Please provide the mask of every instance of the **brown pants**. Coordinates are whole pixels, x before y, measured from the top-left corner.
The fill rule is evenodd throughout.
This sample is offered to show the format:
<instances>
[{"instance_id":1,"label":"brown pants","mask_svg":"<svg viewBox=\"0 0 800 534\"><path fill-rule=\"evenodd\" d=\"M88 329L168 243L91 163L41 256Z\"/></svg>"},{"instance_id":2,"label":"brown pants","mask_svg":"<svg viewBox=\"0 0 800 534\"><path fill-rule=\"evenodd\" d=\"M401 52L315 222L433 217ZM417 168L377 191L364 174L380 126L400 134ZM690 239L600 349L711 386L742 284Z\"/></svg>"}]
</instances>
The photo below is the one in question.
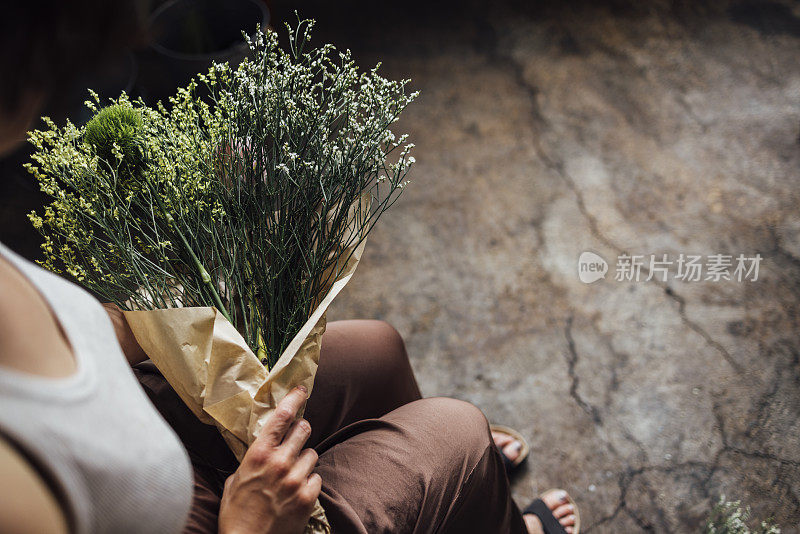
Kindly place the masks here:
<instances>
[{"instance_id":1,"label":"brown pants","mask_svg":"<svg viewBox=\"0 0 800 534\"><path fill-rule=\"evenodd\" d=\"M499 453L493 444L486 419L476 406L450 398L421 398L400 335L388 324L378 321L345 321L330 323L324 336L319 369L305 415L313 430L308 444L320 453L316 470L324 480L320 499L335 533L527 533L520 513L511 498L509 484ZM134 370L156 406L182 439L190 454L195 470L195 493L190 519L184 532L201 533L216 532L218 511L224 480L236 469L236 461L214 428L201 423L188 411L149 361Z\"/></svg>"}]
</instances>

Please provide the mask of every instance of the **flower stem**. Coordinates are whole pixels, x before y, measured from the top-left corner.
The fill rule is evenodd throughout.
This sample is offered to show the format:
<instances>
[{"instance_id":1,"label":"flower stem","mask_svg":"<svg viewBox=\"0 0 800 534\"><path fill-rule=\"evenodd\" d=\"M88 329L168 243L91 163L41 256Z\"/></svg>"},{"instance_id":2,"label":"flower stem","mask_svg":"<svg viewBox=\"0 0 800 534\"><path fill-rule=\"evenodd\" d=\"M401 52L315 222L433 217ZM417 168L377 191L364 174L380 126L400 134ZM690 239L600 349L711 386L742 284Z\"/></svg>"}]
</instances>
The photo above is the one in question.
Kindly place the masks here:
<instances>
[{"instance_id":1,"label":"flower stem","mask_svg":"<svg viewBox=\"0 0 800 534\"><path fill-rule=\"evenodd\" d=\"M233 322L231 317L224 305L211 277L189 244L187 240L176 223L172 215L165 211L162 206L162 211L167 222L174 228L195 265L203 283L207 286L218 309L229 322Z\"/></svg>"}]
</instances>

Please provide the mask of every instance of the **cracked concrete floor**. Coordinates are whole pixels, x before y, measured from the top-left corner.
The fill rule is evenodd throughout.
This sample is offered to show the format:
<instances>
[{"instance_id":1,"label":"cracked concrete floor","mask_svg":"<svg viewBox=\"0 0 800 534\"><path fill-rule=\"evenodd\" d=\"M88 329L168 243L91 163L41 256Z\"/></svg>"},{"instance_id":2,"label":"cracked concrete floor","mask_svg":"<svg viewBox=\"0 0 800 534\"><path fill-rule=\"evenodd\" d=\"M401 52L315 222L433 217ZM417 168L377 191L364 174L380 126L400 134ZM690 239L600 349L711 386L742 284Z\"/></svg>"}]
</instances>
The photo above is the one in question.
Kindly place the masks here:
<instances>
[{"instance_id":1,"label":"cracked concrete floor","mask_svg":"<svg viewBox=\"0 0 800 534\"><path fill-rule=\"evenodd\" d=\"M546 487L568 488L582 508L586 532L697 532L719 494L749 503L758 517L772 516L787 532L798 532L800 485L800 341L797 334L800 287L800 144L800 7L786 3L569 3L562 5L415 4L392 7L364 4L306 7L303 14L319 19L317 39L351 47L366 65L380 57L389 76L410 77L423 94L398 124L417 144L414 182L374 232L358 274L333 307L330 318L385 318L403 333L424 394L454 396L479 405L492 420L515 426L531 439L532 453L525 471L514 481L514 493L521 505ZM759 254L763 257L757 282L613 281L613 263L623 251L633 254ZM591 249L612 263L610 277L589 286L577 280L577 257Z\"/></svg>"}]
</instances>

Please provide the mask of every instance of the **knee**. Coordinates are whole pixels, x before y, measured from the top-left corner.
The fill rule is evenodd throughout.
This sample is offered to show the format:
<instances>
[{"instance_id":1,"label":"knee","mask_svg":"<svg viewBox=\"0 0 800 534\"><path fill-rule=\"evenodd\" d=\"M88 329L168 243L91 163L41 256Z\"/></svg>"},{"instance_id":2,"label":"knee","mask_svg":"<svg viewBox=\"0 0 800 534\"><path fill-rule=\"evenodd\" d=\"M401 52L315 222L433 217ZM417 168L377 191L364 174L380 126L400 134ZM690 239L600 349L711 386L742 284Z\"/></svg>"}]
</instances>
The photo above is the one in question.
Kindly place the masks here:
<instances>
[{"instance_id":1,"label":"knee","mask_svg":"<svg viewBox=\"0 0 800 534\"><path fill-rule=\"evenodd\" d=\"M408 366L408 360L403 339L396 329L386 322L378 320L347 320L330 323L323 338L323 350L326 362L329 358L337 359L337 368L346 365L362 370L365 366L371 369L394 371L399 367Z\"/></svg>"},{"instance_id":2,"label":"knee","mask_svg":"<svg viewBox=\"0 0 800 534\"><path fill-rule=\"evenodd\" d=\"M480 409L468 402L451 398L436 397L424 399L420 401L427 404L426 408L429 412L438 432L456 447L464 447L467 451L482 454L488 445L492 443L491 435L487 419Z\"/></svg>"},{"instance_id":3,"label":"knee","mask_svg":"<svg viewBox=\"0 0 800 534\"><path fill-rule=\"evenodd\" d=\"M385 321L379 320L368 320L368 329L379 345L386 348L388 352L395 354L401 354L404 358L406 353L404 341L401 335L392 325Z\"/></svg>"},{"instance_id":4,"label":"knee","mask_svg":"<svg viewBox=\"0 0 800 534\"><path fill-rule=\"evenodd\" d=\"M438 414L440 419L448 421L454 421L461 425L466 427L488 431L488 423L486 418L482 411L474 405L468 402L453 398L445 397L433 397L425 399L429 404L431 410Z\"/></svg>"},{"instance_id":5,"label":"knee","mask_svg":"<svg viewBox=\"0 0 800 534\"><path fill-rule=\"evenodd\" d=\"M387 322L379 320L365 320L364 331L369 339L369 343L379 357L380 361L380 365L391 373L399 372L404 370L409 366L407 353L404 341L401 335L392 325Z\"/></svg>"}]
</instances>

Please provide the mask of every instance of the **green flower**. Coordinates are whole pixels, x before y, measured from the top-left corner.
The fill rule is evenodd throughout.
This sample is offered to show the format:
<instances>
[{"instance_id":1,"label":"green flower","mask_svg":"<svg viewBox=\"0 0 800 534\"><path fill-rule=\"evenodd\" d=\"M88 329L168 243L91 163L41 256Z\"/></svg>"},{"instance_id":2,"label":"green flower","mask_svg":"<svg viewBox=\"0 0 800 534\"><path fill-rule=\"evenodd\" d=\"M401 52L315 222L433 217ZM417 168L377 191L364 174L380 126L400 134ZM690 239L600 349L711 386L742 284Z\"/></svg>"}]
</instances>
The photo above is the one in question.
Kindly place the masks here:
<instances>
[{"instance_id":1,"label":"green flower","mask_svg":"<svg viewBox=\"0 0 800 534\"><path fill-rule=\"evenodd\" d=\"M84 135L84 141L93 148L98 157L112 169L116 169L122 179L136 178L140 173L145 161L143 144L141 135L143 124L143 120L140 112L133 108L125 105L116 104L101 109L86 125Z\"/></svg>"}]
</instances>

